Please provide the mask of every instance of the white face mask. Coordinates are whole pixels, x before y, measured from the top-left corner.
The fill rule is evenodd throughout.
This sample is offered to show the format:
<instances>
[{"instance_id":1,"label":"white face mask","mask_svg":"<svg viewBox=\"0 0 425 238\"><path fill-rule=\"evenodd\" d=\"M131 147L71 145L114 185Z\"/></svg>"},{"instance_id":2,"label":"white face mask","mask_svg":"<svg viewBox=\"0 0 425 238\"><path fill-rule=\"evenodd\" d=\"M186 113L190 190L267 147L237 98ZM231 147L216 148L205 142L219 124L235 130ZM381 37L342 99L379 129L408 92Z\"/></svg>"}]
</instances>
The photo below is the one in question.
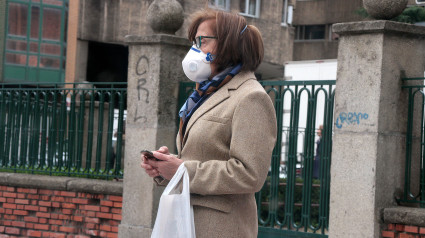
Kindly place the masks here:
<instances>
[{"instance_id":1,"label":"white face mask","mask_svg":"<svg viewBox=\"0 0 425 238\"><path fill-rule=\"evenodd\" d=\"M198 83L207 80L211 74L211 70L210 63L214 60L210 53L206 54L204 53L194 45L191 48L183 60L182 63L183 70L186 76L191 80Z\"/></svg>"}]
</instances>

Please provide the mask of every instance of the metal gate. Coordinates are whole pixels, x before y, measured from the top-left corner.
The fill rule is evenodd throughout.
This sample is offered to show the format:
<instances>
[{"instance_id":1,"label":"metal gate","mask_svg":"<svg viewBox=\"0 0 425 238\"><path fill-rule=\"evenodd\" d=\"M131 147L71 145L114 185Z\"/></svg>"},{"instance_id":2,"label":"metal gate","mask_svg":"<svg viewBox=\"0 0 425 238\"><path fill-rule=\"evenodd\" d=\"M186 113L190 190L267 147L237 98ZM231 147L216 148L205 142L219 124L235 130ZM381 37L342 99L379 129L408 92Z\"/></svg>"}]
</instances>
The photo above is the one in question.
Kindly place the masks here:
<instances>
[{"instance_id":1,"label":"metal gate","mask_svg":"<svg viewBox=\"0 0 425 238\"><path fill-rule=\"evenodd\" d=\"M327 237L329 217L330 172L334 99L335 80L327 80L325 81L260 81L274 103L279 131L276 145L273 152L271 166L265 183L261 191L256 194L259 230L258 237L264 238L287 237ZM195 83L181 83L179 95L179 107L181 107L187 97L192 91ZM323 128L319 137L319 128Z\"/></svg>"}]
</instances>

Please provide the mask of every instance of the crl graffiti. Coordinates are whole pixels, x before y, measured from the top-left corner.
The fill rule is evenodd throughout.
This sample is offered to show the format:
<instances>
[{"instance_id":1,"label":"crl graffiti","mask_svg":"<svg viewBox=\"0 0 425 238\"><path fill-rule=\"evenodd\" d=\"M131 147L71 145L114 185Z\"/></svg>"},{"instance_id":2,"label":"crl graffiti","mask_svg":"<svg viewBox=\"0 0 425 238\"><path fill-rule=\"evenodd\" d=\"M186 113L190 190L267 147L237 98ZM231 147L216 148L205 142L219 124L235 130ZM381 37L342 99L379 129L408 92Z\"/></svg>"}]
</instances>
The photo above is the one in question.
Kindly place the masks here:
<instances>
[{"instance_id":1,"label":"crl graffiti","mask_svg":"<svg viewBox=\"0 0 425 238\"><path fill-rule=\"evenodd\" d=\"M345 122L347 125L354 124L360 124L360 120L364 120L368 119L368 114L366 113L359 113L351 112L347 113L345 112L341 112L337 118L336 121L336 127L340 129L343 125Z\"/></svg>"}]
</instances>

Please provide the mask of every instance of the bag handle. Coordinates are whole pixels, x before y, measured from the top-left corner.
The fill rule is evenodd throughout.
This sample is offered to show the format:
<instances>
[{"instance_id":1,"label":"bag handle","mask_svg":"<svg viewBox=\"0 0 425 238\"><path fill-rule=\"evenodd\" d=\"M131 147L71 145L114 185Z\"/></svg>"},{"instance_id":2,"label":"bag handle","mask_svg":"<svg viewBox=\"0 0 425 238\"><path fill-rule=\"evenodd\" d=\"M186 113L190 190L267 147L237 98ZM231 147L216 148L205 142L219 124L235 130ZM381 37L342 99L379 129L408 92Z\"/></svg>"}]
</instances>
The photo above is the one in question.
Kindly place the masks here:
<instances>
[{"instance_id":1,"label":"bag handle","mask_svg":"<svg viewBox=\"0 0 425 238\"><path fill-rule=\"evenodd\" d=\"M184 163L182 163L178 168L176 172L170 181L168 185L164 191L164 195L165 194L169 195L171 191L173 191L179 184L182 178L183 178L183 186L182 193L186 192L189 188L189 181L188 174L185 172L187 171L185 165L184 167ZM187 179L187 182L184 181Z\"/></svg>"}]
</instances>

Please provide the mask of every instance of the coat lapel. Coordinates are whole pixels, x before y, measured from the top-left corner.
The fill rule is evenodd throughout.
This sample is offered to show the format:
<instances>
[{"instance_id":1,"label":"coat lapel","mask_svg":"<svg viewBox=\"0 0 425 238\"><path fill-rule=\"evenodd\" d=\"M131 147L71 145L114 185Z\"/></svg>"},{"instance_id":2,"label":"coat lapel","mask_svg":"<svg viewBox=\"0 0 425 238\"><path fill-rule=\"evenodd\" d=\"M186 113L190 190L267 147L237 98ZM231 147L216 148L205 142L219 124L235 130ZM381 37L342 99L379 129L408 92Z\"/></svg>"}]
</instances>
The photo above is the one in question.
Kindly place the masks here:
<instances>
[{"instance_id":1,"label":"coat lapel","mask_svg":"<svg viewBox=\"0 0 425 238\"><path fill-rule=\"evenodd\" d=\"M228 98L229 98L229 94L227 88L223 88L226 86L223 86L223 87L213 94L197 109L190 119L187 125L185 134L184 135L183 141L182 145L184 145L190 130L193 125L200 117L220 103Z\"/></svg>"},{"instance_id":2,"label":"coat lapel","mask_svg":"<svg viewBox=\"0 0 425 238\"><path fill-rule=\"evenodd\" d=\"M190 119L187 125L183 140L181 144L181 150L183 147L189 134L190 130L196 121L206 113L231 96L228 91L236 89L246 81L250 79L255 79L255 75L252 73L239 73L226 84L222 86L219 90L210 96L194 113Z\"/></svg>"}]
</instances>

